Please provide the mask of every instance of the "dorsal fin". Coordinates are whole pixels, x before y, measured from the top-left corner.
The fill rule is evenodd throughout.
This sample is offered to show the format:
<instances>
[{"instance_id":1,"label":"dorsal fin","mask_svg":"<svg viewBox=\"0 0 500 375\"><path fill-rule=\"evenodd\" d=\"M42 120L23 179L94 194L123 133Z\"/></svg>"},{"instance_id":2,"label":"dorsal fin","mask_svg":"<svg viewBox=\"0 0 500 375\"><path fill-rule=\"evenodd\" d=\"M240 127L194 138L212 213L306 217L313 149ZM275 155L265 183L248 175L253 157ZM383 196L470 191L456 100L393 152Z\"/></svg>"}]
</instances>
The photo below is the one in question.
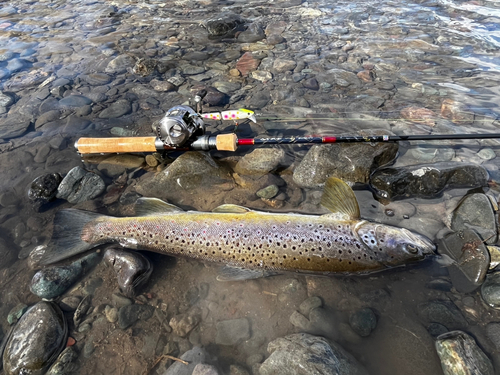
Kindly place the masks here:
<instances>
[{"instance_id":1,"label":"dorsal fin","mask_svg":"<svg viewBox=\"0 0 500 375\"><path fill-rule=\"evenodd\" d=\"M360 212L357 200L353 191L344 181L334 177L331 177L326 181L321 202L324 207L337 214L341 214L346 219L354 220L360 218Z\"/></svg>"},{"instance_id":2,"label":"dorsal fin","mask_svg":"<svg viewBox=\"0 0 500 375\"><path fill-rule=\"evenodd\" d=\"M233 204L223 204L213 209L212 212L225 213L246 213L251 211L250 209L245 207Z\"/></svg>"},{"instance_id":3,"label":"dorsal fin","mask_svg":"<svg viewBox=\"0 0 500 375\"><path fill-rule=\"evenodd\" d=\"M164 214L183 211L182 209L172 204L167 203L160 199L156 198L149 198L141 197L136 201L135 206L135 212L137 216L159 215Z\"/></svg>"}]
</instances>

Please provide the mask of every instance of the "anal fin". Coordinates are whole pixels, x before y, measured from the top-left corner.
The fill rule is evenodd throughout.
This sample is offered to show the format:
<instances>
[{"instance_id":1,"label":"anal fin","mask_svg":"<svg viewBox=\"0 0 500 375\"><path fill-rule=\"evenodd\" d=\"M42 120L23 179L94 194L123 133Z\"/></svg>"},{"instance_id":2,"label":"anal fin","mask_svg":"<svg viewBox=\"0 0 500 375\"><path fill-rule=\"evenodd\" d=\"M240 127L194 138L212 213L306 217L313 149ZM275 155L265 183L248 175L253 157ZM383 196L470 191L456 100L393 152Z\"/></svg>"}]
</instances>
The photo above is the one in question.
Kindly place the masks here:
<instances>
[{"instance_id":1,"label":"anal fin","mask_svg":"<svg viewBox=\"0 0 500 375\"><path fill-rule=\"evenodd\" d=\"M261 269L248 269L239 267L223 266L219 271L217 278L218 281L238 281L254 279L272 276L280 274L278 272Z\"/></svg>"}]
</instances>

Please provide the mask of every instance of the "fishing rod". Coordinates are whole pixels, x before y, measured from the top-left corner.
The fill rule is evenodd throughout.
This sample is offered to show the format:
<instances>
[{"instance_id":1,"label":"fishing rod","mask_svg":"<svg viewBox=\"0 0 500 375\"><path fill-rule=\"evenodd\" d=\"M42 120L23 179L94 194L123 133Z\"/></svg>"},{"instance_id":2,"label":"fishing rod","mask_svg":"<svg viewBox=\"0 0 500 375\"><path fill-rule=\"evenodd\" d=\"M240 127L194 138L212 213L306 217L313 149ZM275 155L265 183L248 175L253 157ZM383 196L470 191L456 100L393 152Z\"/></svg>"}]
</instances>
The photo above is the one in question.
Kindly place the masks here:
<instances>
[{"instance_id":1,"label":"fishing rod","mask_svg":"<svg viewBox=\"0 0 500 375\"><path fill-rule=\"evenodd\" d=\"M269 145L278 144L320 144L374 142L420 141L441 140L488 139L500 139L500 133L460 134L403 135L333 136L302 136L259 138L238 138L235 133L212 135L205 135L206 128L204 120L231 120L236 122L236 128L238 125L237 120L247 120L257 123L254 112L246 109L230 110L220 112L202 113L201 101L206 92L202 92L194 98L196 110L186 105L181 105L171 108L159 122L156 127L156 136L144 137L83 138L78 139L75 146L80 154L128 153L135 152L178 151L200 150L204 151L213 150L235 152L239 146Z\"/></svg>"}]
</instances>

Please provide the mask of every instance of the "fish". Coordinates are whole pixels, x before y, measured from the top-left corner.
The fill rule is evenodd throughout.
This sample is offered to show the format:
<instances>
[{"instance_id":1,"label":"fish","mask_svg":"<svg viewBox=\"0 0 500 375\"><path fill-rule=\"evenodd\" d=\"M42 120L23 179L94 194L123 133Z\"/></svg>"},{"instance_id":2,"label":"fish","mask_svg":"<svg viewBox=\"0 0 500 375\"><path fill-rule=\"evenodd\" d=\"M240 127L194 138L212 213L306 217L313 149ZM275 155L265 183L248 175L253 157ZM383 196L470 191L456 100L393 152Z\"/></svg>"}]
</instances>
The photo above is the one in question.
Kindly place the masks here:
<instances>
[{"instance_id":1,"label":"fish","mask_svg":"<svg viewBox=\"0 0 500 375\"><path fill-rule=\"evenodd\" d=\"M128 249L146 250L173 256L181 256L222 264L218 280L241 280L268 276L287 271L293 271L311 274L363 274L382 270L421 260L434 253L436 247L432 241L424 236L406 229L365 220L360 217L360 209L353 190L343 181L331 176L325 183L321 204L332 212L324 215L261 212L233 204L225 204L216 208L211 212L185 211L174 205L155 198L139 198L135 204L136 217L114 217L73 209L64 209L57 212L54 219L54 231L46 251L41 260L41 264L51 264L86 251L104 243L116 243Z\"/></svg>"}]
</instances>

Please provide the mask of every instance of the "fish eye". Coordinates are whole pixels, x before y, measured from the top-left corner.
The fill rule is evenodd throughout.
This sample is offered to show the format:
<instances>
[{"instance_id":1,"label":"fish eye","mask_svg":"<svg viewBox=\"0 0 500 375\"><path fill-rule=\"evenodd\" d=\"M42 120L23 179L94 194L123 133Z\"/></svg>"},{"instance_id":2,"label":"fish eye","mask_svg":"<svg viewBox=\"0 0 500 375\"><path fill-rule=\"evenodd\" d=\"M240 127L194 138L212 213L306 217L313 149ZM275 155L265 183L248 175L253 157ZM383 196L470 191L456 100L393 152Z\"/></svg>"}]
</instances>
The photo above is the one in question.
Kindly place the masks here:
<instances>
[{"instance_id":1,"label":"fish eye","mask_svg":"<svg viewBox=\"0 0 500 375\"><path fill-rule=\"evenodd\" d=\"M407 244L406 247L409 252L413 254L414 254L418 253L418 249L415 245L409 244Z\"/></svg>"}]
</instances>

